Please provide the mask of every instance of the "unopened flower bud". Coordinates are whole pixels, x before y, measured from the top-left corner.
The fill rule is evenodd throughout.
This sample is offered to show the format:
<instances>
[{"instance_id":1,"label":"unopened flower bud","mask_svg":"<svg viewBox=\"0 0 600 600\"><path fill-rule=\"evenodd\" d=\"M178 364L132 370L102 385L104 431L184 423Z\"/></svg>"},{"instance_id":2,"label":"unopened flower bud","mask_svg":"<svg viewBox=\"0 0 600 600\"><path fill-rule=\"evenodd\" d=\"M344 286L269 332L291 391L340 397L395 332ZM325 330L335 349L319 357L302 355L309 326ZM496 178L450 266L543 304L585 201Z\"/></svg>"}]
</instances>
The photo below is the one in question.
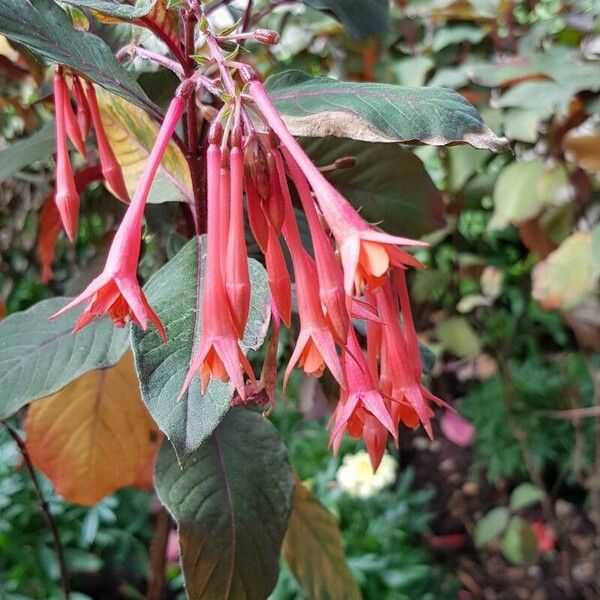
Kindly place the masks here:
<instances>
[{"instance_id":1,"label":"unopened flower bud","mask_svg":"<svg viewBox=\"0 0 600 600\"><path fill-rule=\"evenodd\" d=\"M258 29L253 32L253 39L257 42L270 45L278 43L280 36L276 31L264 29Z\"/></svg>"},{"instance_id":2,"label":"unopened flower bud","mask_svg":"<svg viewBox=\"0 0 600 600\"><path fill-rule=\"evenodd\" d=\"M356 166L357 160L355 156L345 156L337 159L334 163L335 169L345 169L352 168Z\"/></svg>"}]
</instances>

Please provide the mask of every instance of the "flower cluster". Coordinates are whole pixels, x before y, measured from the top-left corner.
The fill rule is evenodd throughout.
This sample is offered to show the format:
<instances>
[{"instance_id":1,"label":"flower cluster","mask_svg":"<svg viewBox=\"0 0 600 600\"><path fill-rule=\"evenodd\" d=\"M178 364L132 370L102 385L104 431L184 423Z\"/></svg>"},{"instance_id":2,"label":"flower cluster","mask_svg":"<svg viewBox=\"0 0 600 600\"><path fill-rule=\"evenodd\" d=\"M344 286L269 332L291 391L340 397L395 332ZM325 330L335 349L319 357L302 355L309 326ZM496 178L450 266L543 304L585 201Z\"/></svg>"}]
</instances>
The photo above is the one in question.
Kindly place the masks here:
<instances>
[{"instance_id":1,"label":"flower cluster","mask_svg":"<svg viewBox=\"0 0 600 600\"><path fill-rule=\"evenodd\" d=\"M232 382L237 393L236 404L261 394L272 402L277 375L277 346L280 323L291 326L293 279L299 320L298 338L284 374L284 389L293 368L299 366L307 375L320 377L327 368L340 386L340 399L332 419L331 446L337 451L344 433L364 439L374 470L382 460L389 435L397 443L399 424L415 427L421 422L431 436L431 402L443 404L422 385L422 367L405 278L406 268L423 266L403 248L423 245L420 241L390 235L366 222L314 164L289 131L252 68L229 60L223 56L218 38L207 31L206 39L217 74L213 80L199 74L184 79L167 113L139 185L112 243L105 270L83 293L55 316L86 300L91 300L75 327L82 327L105 312L121 327L128 318L144 328L150 320L164 339L166 331L147 301L136 278L144 206L160 161L189 98L200 84L212 92L222 89L220 110L212 118L205 154L206 176L207 244L206 282L202 298L203 333L188 372L181 396L197 374L204 390L212 378ZM239 345L246 327L250 304L250 283L246 242L246 222L264 257L271 302L273 332L259 380ZM72 175L57 184L56 200L63 221L71 237L76 228ZM68 103L61 71L56 69L57 129L65 124L72 140ZM93 99L93 88L89 85L86 96L102 154L99 118ZM303 211L310 233L310 245L302 239L296 217L297 207ZM68 165L65 135L57 136L59 164ZM355 321L363 321L366 355L362 349ZM283 243L291 256L291 274L284 258Z\"/></svg>"}]
</instances>

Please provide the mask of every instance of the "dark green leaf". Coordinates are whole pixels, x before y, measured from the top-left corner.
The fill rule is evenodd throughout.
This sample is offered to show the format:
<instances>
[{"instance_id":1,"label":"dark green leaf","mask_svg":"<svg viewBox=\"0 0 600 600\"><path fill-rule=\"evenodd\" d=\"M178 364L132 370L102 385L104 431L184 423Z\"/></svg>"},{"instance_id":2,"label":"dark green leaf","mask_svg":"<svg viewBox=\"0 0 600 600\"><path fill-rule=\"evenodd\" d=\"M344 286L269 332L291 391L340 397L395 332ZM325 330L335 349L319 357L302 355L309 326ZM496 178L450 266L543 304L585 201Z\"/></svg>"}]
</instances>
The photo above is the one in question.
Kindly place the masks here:
<instances>
[{"instance_id":1,"label":"dark green leaf","mask_svg":"<svg viewBox=\"0 0 600 600\"><path fill-rule=\"evenodd\" d=\"M231 384L212 381L205 395L201 394L198 378L194 379L188 391L178 403L178 398L201 333L201 306L202 270L206 255L203 245L191 239L174 258L149 279L145 289L149 301L166 327L169 340L165 344L152 328L144 332L136 327L132 333L133 348L143 399L158 425L172 443L181 459L194 452L211 433L229 409L233 391ZM242 349L257 349L264 339L268 327L269 299L264 269L258 262L250 260L250 275L253 282L250 313Z\"/></svg>"},{"instance_id":2,"label":"dark green leaf","mask_svg":"<svg viewBox=\"0 0 600 600\"><path fill-rule=\"evenodd\" d=\"M344 553L338 521L329 511L324 508L305 486L298 482L295 487L292 511L283 544L283 555L293 575L298 581L309 598L326 598L330 600L360 600L361 596L359 588L348 567Z\"/></svg>"},{"instance_id":3,"label":"dark green leaf","mask_svg":"<svg viewBox=\"0 0 600 600\"><path fill-rule=\"evenodd\" d=\"M109 367L117 363L129 346L129 328L117 329L107 318L95 321L77 333L71 332L83 309L75 309L53 321L47 318L68 303L66 298L54 298L40 302L24 312L13 314L0 323L0 388L2 392L0 399L0 419L5 419L30 402L56 392L88 371Z\"/></svg>"},{"instance_id":4,"label":"dark green leaf","mask_svg":"<svg viewBox=\"0 0 600 600\"><path fill-rule=\"evenodd\" d=\"M54 150L55 144L55 131L54 122L48 122L39 131L28 137L18 140L0 152L0 181L2 181L18 172L36 161L45 159L51 156Z\"/></svg>"},{"instance_id":5,"label":"dark green leaf","mask_svg":"<svg viewBox=\"0 0 600 600\"><path fill-rule=\"evenodd\" d=\"M384 230L395 234L419 237L441 226L443 217L443 201L419 158L397 144L376 144L328 137L330 138L305 138L300 141L309 155L321 166L327 165L344 156L354 156L358 160L353 168L330 171L325 174L339 190L361 213L366 220L380 224Z\"/></svg>"},{"instance_id":6,"label":"dark green leaf","mask_svg":"<svg viewBox=\"0 0 600 600\"><path fill-rule=\"evenodd\" d=\"M150 13L157 0L139 0L132 5L123 3L118 0L63 0L63 2L79 7L97 11L105 15L126 19L137 19Z\"/></svg>"},{"instance_id":7,"label":"dark green leaf","mask_svg":"<svg viewBox=\"0 0 600 600\"><path fill-rule=\"evenodd\" d=\"M214 432L190 457L182 470L171 445L166 440L157 459L155 470L155 484L160 499L178 523L184 575L189 600L239 599L244 600L265 600L277 582L279 552L290 514L294 484L287 458L287 452L269 421L259 414L235 407L228 413Z\"/></svg>"},{"instance_id":8,"label":"dark green leaf","mask_svg":"<svg viewBox=\"0 0 600 600\"><path fill-rule=\"evenodd\" d=\"M431 145L445 145L455 143L468 143L475 147L497 151L505 148L506 140L499 138L487 127L474 107L454 90L443 88L397 86L388 84L337 81L326 77L313 77L300 71L286 71L267 79L267 88L272 99L294 135L313 137L335 136L370 142L387 142L423 143Z\"/></svg>"},{"instance_id":9,"label":"dark green leaf","mask_svg":"<svg viewBox=\"0 0 600 600\"><path fill-rule=\"evenodd\" d=\"M51 0L1 0L0 5L0 33L22 44L48 61L65 65L82 73L100 85L158 116L160 112L148 98L131 74L120 64L104 41L91 33L74 29L65 12Z\"/></svg>"},{"instance_id":10,"label":"dark green leaf","mask_svg":"<svg viewBox=\"0 0 600 600\"><path fill-rule=\"evenodd\" d=\"M362 0L358 1L340 0L303 0L304 3L316 9L331 12L345 27L353 38L361 39L388 29L390 25L389 18L389 0Z\"/></svg>"}]
</instances>

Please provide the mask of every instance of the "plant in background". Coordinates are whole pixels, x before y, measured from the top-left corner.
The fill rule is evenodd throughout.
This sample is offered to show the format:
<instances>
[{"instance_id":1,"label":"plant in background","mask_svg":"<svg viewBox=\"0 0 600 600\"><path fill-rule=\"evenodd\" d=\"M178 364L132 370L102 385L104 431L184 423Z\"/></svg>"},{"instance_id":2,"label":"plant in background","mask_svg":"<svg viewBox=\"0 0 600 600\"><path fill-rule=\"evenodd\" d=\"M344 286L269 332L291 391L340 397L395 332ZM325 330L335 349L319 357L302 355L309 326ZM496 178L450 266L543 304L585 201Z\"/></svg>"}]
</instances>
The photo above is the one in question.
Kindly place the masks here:
<instances>
[{"instance_id":1,"label":"plant in background","mask_svg":"<svg viewBox=\"0 0 600 600\"><path fill-rule=\"evenodd\" d=\"M321 377L327 368L340 390L329 443L337 450L344 434L363 439L374 471L382 461L389 436L396 442L401 424L431 432L432 404L445 405L422 384L423 367L405 279L408 268L424 266L404 248L425 246L418 238L429 226L431 207L440 197L431 191L431 202L404 208L406 232L387 232L368 221L381 221L376 209L363 216L336 185L334 174L346 167L362 171L361 153L388 154L387 143L408 142L441 145L461 143L497 151L504 146L467 101L451 90L335 81L290 70L263 82L250 44L275 44L279 34L257 27L265 13L248 2L238 23L222 31L215 25L213 12L222 2L140 2L132 4L99 0L4 0L0 6L0 31L18 48L25 48L52 65L56 155L53 182L41 220L40 247L45 279L49 279L59 220L70 241L77 237L81 190L99 180L126 208L110 244L103 269L75 299L52 298L7 318L0 326L0 377L4 390L0 416L5 422L29 404L24 424L28 454L67 499L90 505L122 486L148 486L153 465L156 494L177 523L186 589L190 598L240 597L264 599L277 582L280 546L292 566L306 550L306 539L296 531L303 509L316 502L292 478L285 447L268 421L249 407L273 408L281 322L291 328L293 307L299 313L295 344L284 373L284 388L296 365L308 376ZM177 202L181 210L161 219L161 228L190 240L141 287L141 255L153 243L149 203ZM175 84L164 112L149 97L131 72L118 61L134 58L152 63ZM105 25L122 23L145 29L155 37L155 48L144 47L135 33L114 54L102 37ZM324 162L325 150L307 153L300 135L321 139L325 135L361 142ZM348 18L346 25L371 20L375 29L388 23L379 6ZM393 145L394 150L428 186L430 182L419 161ZM270 328L270 340L258 378L249 352L261 347ZM304 568L294 570L301 584L327 594L320 578L309 579ZM158 559L148 589L160 595L163 563ZM356 586L348 577L342 585L341 597L356 597ZM251 235L259 252L249 260L247 233ZM64 593L68 596L69 581L63 567ZM169 535L162 519L156 531ZM283 243L292 261L288 272ZM383 520L395 523L393 509Z\"/></svg>"}]
</instances>

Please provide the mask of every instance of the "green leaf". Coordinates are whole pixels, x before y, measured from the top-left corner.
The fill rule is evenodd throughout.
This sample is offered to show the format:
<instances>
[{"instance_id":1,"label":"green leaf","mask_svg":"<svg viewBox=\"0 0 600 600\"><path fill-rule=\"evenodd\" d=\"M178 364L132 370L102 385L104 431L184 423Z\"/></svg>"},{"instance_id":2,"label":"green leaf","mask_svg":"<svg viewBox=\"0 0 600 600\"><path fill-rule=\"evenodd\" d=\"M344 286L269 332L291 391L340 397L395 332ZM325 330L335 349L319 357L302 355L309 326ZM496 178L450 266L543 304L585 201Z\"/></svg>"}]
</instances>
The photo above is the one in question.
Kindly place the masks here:
<instances>
[{"instance_id":1,"label":"green leaf","mask_svg":"<svg viewBox=\"0 0 600 600\"><path fill-rule=\"evenodd\" d=\"M456 25L456 26L440 28L434 34L431 44L433 52L437 52L451 45L458 44L465 42L476 44L483 40L486 35L486 31L481 27L476 27L469 25Z\"/></svg>"},{"instance_id":2,"label":"green leaf","mask_svg":"<svg viewBox=\"0 0 600 600\"><path fill-rule=\"evenodd\" d=\"M305 138L300 140L310 157L321 166L332 164L336 159L346 156L354 156L357 160L355 167L327 172L326 176L335 186L360 212L367 221L380 224L383 229L390 233L418 237L440 227L443 221L443 200L430 178L423 164L418 157L396 144L375 144L328 137L324 138Z\"/></svg>"},{"instance_id":3,"label":"green leaf","mask_svg":"<svg viewBox=\"0 0 600 600\"><path fill-rule=\"evenodd\" d=\"M507 559L515 564L526 564L531 562L535 557L537 550L537 542L536 537L530 525L519 517L513 517L510 521L506 530L502 543L502 550Z\"/></svg>"},{"instance_id":4,"label":"green leaf","mask_svg":"<svg viewBox=\"0 0 600 600\"><path fill-rule=\"evenodd\" d=\"M40 130L30 136L16 141L0 152L0 181L3 181L36 161L45 159L51 156L55 147L55 132L54 121L46 123Z\"/></svg>"},{"instance_id":5,"label":"green leaf","mask_svg":"<svg viewBox=\"0 0 600 600\"><path fill-rule=\"evenodd\" d=\"M493 195L494 201L494 212L489 224L490 229L502 229L511 223L518 224L534 217L539 213L544 205L543 201L536 192L536 187L545 169L541 157L530 160L516 161L511 163L502 170L496 182Z\"/></svg>"},{"instance_id":6,"label":"green leaf","mask_svg":"<svg viewBox=\"0 0 600 600\"><path fill-rule=\"evenodd\" d=\"M143 173L146 162L158 136L159 126L144 111L121 98L99 89L97 93L99 106L109 142L121 167L129 194L133 196ZM148 202L157 203L192 200L192 186L189 168L183 153L174 142L170 141L165 152L148 196Z\"/></svg>"},{"instance_id":7,"label":"green leaf","mask_svg":"<svg viewBox=\"0 0 600 600\"><path fill-rule=\"evenodd\" d=\"M2 393L0 400L0 419L5 419L30 402L56 392L88 371L112 366L120 360L129 345L129 328L117 329L109 319L96 320L77 333L71 332L83 309L77 308L50 322L49 317L65 305L69 299L63 298L54 298L37 303L28 310L11 315L0 323L0 386Z\"/></svg>"},{"instance_id":8,"label":"green leaf","mask_svg":"<svg viewBox=\"0 0 600 600\"><path fill-rule=\"evenodd\" d=\"M506 507L496 507L488 512L476 525L474 531L474 544L476 548L480 548L484 546L492 540L499 537L503 532L508 524L510 513Z\"/></svg>"},{"instance_id":9,"label":"green leaf","mask_svg":"<svg viewBox=\"0 0 600 600\"><path fill-rule=\"evenodd\" d=\"M92 33L76 30L72 26L65 12L51 0L1 0L0 5L0 33L22 44L48 61L65 65L82 73L101 86L130 101L158 117L162 116L160 112L150 100L130 73L120 64L104 41Z\"/></svg>"},{"instance_id":10,"label":"green leaf","mask_svg":"<svg viewBox=\"0 0 600 600\"><path fill-rule=\"evenodd\" d=\"M304 485L297 481L294 492L293 507L283 544L282 552L291 572L301 585L308 598L326 598L330 600L360 600L361 596L360 590L348 567L344 553L338 521L328 510L323 507Z\"/></svg>"},{"instance_id":11,"label":"green leaf","mask_svg":"<svg viewBox=\"0 0 600 600\"><path fill-rule=\"evenodd\" d=\"M438 323L435 328L435 332L437 337L444 348L459 357L473 357L480 353L481 347L478 337L466 318L457 316L446 319Z\"/></svg>"},{"instance_id":12,"label":"green leaf","mask_svg":"<svg viewBox=\"0 0 600 600\"><path fill-rule=\"evenodd\" d=\"M294 484L287 458L287 451L270 422L261 415L241 408L233 408L210 437L192 454L182 470L171 445L165 441L158 456L155 468L155 483L158 495L178 524L183 570L189 600L239 599L265 600L277 582L279 550L288 524Z\"/></svg>"},{"instance_id":13,"label":"green leaf","mask_svg":"<svg viewBox=\"0 0 600 600\"><path fill-rule=\"evenodd\" d=\"M201 334L201 292L206 253L205 247L194 239L188 242L176 256L151 277L144 289L151 304L167 329L168 340L165 344L152 328L144 332L139 328L133 328L132 343L143 400L160 428L170 440L182 460L197 449L220 422L229 409L233 391L233 385L213 380L203 396L200 391L199 379L195 378L186 394L177 401ZM267 333L269 312L269 297L264 268L256 261L250 260L250 273L252 284L251 307L242 349L258 349Z\"/></svg>"},{"instance_id":14,"label":"green leaf","mask_svg":"<svg viewBox=\"0 0 600 600\"><path fill-rule=\"evenodd\" d=\"M352 37L362 39L389 29L390 25L389 16L389 0L361 0L360 2L344 0L301 0L307 5L318 10L330 12L342 23Z\"/></svg>"},{"instance_id":15,"label":"green leaf","mask_svg":"<svg viewBox=\"0 0 600 600\"><path fill-rule=\"evenodd\" d=\"M61 0L67 4L100 12L101 14L125 19L137 19L146 16L154 7L156 0L138 0L134 5L121 3L119 0Z\"/></svg>"},{"instance_id":16,"label":"green leaf","mask_svg":"<svg viewBox=\"0 0 600 600\"><path fill-rule=\"evenodd\" d=\"M511 494L509 503L511 510L518 510L538 504L542 497L542 491L530 483L525 482L516 487Z\"/></svg>"},{"instance_id":17,"label":"green leaf","mask_svg":"<svg viewBox=\"0 0 600 600\"><path fill-rule=\"evenodd\" d=\"M337 81L326 77L313 77L300 71L291 70L270 77L266 83L270 96L294 135L312 137L335 136L370 142L398 142L443 145L454 143L469 143L475 147L499 151L505 147L506 140L499 138L486 126L474 107L455 91L444 88L418 87L413 88L386 84Z\"/></svg>"},{"instance_id":18,"label":"green leaf","mask_svg":"<svg viewBox=\"0 0 600 600\"><path fill-rule=\"evenodd\" d=\"M536 265L532 273L533 285L532 294L533 298L541 303L543 307L549 310L558 309L568 310L574 308L585 301L589 295L598 291L598 279L600 275L600 264L594 259L592 231L581 231L571 235L555 250L548 255L544 260Z\"/></svg>"}]
</instances>

